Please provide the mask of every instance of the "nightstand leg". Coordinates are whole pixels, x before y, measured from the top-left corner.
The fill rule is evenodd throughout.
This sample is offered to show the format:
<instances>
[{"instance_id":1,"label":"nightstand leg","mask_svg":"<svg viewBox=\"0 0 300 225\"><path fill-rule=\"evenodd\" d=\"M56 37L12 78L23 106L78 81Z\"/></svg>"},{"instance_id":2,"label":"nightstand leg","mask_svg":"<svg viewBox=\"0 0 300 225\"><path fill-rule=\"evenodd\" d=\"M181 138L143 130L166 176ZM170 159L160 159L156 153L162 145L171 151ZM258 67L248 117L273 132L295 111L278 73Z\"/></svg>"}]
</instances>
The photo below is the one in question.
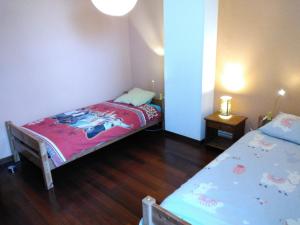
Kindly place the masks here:
<instances>
[{"instance_id":1,"label":"nightstand leg","mask_svg":"<svg viewBox=\"0 0 300 225\"><path fill-rule=\"evenodd\" d=\"M233 140L234 142L238 140L244 135L245 129L245 123L243 123L239 126L238 126L233 134Z\"/></svg>"},{"instance_id":2,"label":"nightstand leg","mask_svg":"<svg viewBox=\"0 0 300 225\"><path fill-rule=\"evenodd\" d=\"M205 142L208 142L216 137L217 137L218 133L218 130L213 128L206 127L206 135Z\"/></svg>"}]
</instances>

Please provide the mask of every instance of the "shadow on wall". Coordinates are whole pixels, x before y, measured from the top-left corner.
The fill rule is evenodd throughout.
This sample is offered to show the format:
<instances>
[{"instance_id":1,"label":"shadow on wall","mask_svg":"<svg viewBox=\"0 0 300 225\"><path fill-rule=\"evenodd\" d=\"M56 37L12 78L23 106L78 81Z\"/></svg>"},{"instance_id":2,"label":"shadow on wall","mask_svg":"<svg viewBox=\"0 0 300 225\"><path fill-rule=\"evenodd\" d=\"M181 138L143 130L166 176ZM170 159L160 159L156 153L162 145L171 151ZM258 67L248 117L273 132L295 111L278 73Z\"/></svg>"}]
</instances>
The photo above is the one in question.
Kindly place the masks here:
<instances>
[{"instance_id":1,"label":"shadow on wall","mask_svg":"<svg viewBox=\"0 0 300 225\"><path fill-rule=\"evenodd\" d=\"M148 45L146 41L135 28L132 28L130 33L131 37L131 42L134 43L131 50L132 71L134 78L135 85L143 88L151 90L154 88L154 91L158 93L163 93L164 80L163 73L164 61L164 57L158 54ZM155 80L154 87L152 85L152 80Z\"/></svg>"},{"instance_id":2,"label":"shadow on wall","mask_svg":"<svg viewBox=\"0 0 300 225\"><path fill-rule=\"evenodd\" d=\"M136 7L136 9L131 13L130 18L130 23L134 29L138 32L150 49L152 49L156 54L160 55L158 49L163 47L163 4L161 0L154 0L150 1L146 0L140 0Z\"/></svg>"},{"instance_id":3,"label":"shadow on wall","mask_svg":"<svg viewBox=\"0 0 300 225\"><path fill-rule=\"evenodd\" d=\"M211 114L211 113L214 109L213 105L211 104L214 100L214 89L209 89L205 91L204 90L202 97L202 111L201 109L202 117L204 118L209 115ZM206 134L205 127L205 126L201 126L203 136L205 137L205 132ZM218 109L214 111L218 111L220 109Z\"/></svg>"},{"instance_id":4,"label":"shadow on wall","mask_svg":"<svg viewBox=\"0 0 300 225\"><path fill-rule=\"evenodd\" d=\"M132 71L135 85L152 90L152 80L155 80L155 85L154 90L158 93L163 93L164 80L163 75L164 54L163 45L163 1L159 0L139 0L134 10L129 14L129 25L131 49Z\"/></svg>"}]
</instances>

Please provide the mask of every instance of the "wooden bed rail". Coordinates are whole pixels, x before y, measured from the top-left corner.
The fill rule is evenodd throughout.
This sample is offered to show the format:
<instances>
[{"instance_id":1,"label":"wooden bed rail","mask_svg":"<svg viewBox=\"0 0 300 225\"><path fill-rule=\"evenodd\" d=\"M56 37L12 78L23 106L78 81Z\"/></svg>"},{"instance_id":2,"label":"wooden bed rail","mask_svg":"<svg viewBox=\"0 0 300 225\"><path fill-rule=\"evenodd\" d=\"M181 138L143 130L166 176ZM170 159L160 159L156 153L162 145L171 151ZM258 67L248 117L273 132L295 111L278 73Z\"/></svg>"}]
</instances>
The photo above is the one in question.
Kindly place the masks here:
<instances>
[{"instance_id":1,"label":"wooden bed rail","mask_svg":"<svg viewBox=\"0 0 300 225\"><path fill-rule=\"evenodd\" d=\"M191 224L181 219L157 204L155 199L149 196L147 196L142 200L143 214L143 225L191 225Z\"/></svg>"},{"instance_id":2,"label":"wooden bed rail","mask_svg":"<svg viewBox=\"0 0 300 225\"><path fill-rule=\"evenodd\" d=\"M44 141L28 132L24 129L15 125L10 121L5 123L9 140L10 146L14 157L14 161L16 162L20 161L19 153L39 167L41 168L43 174L44 180L47 190L49 190L54 187L53 182L51 171L59 167L60 166L55 166L52 160L48 158L48 155L46 145ZM101 143L96 146L87 149L75 155L70 159L65 162L61 166L62 166L88 154L89 154L107 146L122 139L140 131L157 124L162 121L155 121L149 122L149 124L136 130L134 130L129 133L114 139L105 143Z\"/></svg>"},{"instance_id":3,"label":"wooden bed rail","mask_svg":"<svg viewBox=\"0 0 300 225\"><path fill-rule=\"evenodd\" d=\"M21 153L29 160L42 169L45 185L48 190L53 188L53 182L51 172L51 168L49 162L48 155L45 143L41 140L28 133L26 133L19 127L14 125L11 121L5 122L10 145L14 157L14 161L16 162L20 161L19 153Z\"/></svg>"}]
</instances>

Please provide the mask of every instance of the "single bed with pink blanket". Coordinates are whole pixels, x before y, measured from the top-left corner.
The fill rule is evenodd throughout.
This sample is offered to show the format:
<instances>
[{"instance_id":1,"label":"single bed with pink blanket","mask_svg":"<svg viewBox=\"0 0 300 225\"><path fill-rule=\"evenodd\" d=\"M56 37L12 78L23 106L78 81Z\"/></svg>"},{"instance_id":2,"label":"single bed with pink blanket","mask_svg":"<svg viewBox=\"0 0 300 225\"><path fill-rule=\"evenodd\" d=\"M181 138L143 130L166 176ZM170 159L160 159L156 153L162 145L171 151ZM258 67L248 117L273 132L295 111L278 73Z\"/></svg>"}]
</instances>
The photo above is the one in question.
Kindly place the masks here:
<instances>
[{"instance_id":1,"label":"single bed with pink blanket","mask_svg":"<svg viewBox=\"0 0 300 225\"><path fill-rule=\"evenodd\" d=\"M28 150L32 150L30 154L39 157L41 162L36 163L30 157L26 157L41 167L44 171L45 167L49 167L51 173L51 170L67 163L125 137L141 130L159 123L161 120L161 113L158 106L151 104L146 104L136 107L128 104L116 103L112 101L108 101L102 103L74 110L32 122L20 127L15 126L11 122L7 123L8 133L10 137L11 145L14 151L15 161L18 161L18 152L24 153L28 153ZM48 189L54 185L47 183L47 176L44 172L44 176ZM42 154L41 143L45 150L45 155ZM36 149L38 145L40 149Z\"/></svg>"}]
</instances>

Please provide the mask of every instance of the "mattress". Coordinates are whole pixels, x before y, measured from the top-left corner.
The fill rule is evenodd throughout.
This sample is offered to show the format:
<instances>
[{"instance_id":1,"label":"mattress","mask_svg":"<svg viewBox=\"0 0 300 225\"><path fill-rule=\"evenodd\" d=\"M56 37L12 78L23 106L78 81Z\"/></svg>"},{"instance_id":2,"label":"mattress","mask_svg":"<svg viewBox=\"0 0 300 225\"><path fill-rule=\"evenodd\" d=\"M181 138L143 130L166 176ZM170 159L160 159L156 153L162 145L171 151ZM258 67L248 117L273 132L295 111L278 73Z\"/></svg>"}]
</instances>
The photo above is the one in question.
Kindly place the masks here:
<instances>
[{"instance_id":1,"label":"mattress","mask_svg":"<svg viewBox=\"0 0 300 225\"><path fill-rule=\"evenodd\" d=\"M116 103L112 101L108 101L102 103L78 109L35 121L22 126L23 130L32 134L43 140L46 144L49 157L57 167L72 159L81 152L93 147L101 145L113 140L121 137L161 120L161 113L159 107L150 104L146 104L136 107L128 104Z\"/></svg>"},{"instance_id":2,"label":"mattress","mask_svg":"<svg viewBox=\"0 0 300 225\"><path fill-rule=\"evenodd\" d=\"M162 202L162 206L176 215L194 225L294 225L300 225L300 146L286 141L265 135L259 131L253 131L247 134L198 173Z\"/></svg>"}]
</instances>

